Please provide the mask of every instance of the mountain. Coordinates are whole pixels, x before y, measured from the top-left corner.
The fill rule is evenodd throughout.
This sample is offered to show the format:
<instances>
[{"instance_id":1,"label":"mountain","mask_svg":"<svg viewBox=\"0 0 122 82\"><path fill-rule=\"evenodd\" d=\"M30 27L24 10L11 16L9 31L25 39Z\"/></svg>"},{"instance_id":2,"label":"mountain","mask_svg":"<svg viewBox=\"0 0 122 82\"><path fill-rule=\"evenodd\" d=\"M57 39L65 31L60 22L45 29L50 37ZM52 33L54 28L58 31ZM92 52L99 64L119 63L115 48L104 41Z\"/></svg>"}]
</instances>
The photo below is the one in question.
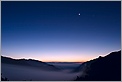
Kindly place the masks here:
<instances>
[{"instance_id":1,"label":"mountain","mask_svg":"<svg viewBox=\"0 0 122 82\"><path fill-rule=\"evenodd\" d=\"M108 55L103 57L99 56L98 58L85 62L74 70L73 72L81 72L81 75L76 77L78 78L74 81L121 81L121 51L116 51L118 52L113 52Z\"/></svg>"},{"instance_id":2,"label":"mountain","mask_svg":"<svg viewBox=\"0 0 122 82\"><path fill-rule=\"evenodd\" d=\"M1 63L10 64L22 66L25 66L37 68L47 70L55 70L56 71L61 70L53 65L49 64L48 64L44 62L36 60L30 59L26 60L28 59L14 59L7 57L5 57L1 56Z\"/></svg>"}]
</instances>

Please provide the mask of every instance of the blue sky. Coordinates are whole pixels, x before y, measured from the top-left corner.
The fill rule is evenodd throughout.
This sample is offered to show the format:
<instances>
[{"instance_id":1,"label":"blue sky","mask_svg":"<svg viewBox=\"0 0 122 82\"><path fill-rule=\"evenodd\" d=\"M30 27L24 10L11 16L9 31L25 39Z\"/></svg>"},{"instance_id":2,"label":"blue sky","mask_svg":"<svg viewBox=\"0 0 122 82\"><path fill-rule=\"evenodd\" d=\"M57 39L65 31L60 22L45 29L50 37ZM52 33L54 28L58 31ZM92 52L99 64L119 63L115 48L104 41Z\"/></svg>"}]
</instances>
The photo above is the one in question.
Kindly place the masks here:
<instances>
[{"instance_id":1,"label":"blue sky","mask_svg":"<svg viewBox=\"0 0 122 82\"><path fill-rule=\"evenodd\" d=\"M1 6L1 21L2 19L1 25L1 29L2 51L2 55L14 58L24 58L29 59L27 58L37 59L41 61L65 61L69 62L74 61L72 62L81 61L86 61L99 56L100 55L106 55L111 52L116 50L120 50L121 48L121 2L119 1L102 1L82 2L84 1L63 2L57 1L59 2L47 2L41 1L39 2L27 1L21 2L23 1L2 1Z\"/></svg>"}]
</instances>

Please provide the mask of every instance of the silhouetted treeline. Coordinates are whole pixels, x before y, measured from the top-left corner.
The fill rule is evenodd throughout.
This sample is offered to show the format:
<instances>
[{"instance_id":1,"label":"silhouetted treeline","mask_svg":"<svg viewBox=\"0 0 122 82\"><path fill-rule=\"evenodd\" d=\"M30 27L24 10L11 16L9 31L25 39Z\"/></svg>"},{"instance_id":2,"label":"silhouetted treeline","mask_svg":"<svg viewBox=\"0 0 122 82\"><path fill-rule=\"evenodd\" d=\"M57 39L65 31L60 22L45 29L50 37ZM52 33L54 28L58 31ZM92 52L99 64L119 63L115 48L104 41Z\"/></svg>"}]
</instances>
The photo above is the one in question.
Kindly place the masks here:
<instances>
[{"instance_id":1,"label":"silhouetted treeline","mask_svg":"<svg viewBox=\"0 0 122 82\"><path fill-rule=\"evenodd\" d=\"M1 81L10 81L5 77L4 79L2 76L2 72L1 75Z\"/></svg>"}]
</instances>

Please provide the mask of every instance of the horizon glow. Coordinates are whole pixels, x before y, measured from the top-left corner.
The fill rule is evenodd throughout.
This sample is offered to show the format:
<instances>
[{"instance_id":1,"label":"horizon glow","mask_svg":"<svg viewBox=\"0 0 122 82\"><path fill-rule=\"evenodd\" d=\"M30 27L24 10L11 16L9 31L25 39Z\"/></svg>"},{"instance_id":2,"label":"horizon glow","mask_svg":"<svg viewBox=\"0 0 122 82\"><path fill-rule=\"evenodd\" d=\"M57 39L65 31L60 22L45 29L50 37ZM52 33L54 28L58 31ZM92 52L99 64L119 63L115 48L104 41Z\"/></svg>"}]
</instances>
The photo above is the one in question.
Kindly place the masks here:
<instances>
[{"instance_id":1,"label":"horizon glow","mask_svg":"<svg viewBox=\"0 0 122 82\"><path fill-rule=\"evenodd\" d=\"M23 58L28 59L34 59L46 62L56 61L57 62L82 62L90 60L99 56L103 56L107 55L111 52L116 51L121 49L121 1L114 1L116 2L108 1L104 1L100 2L94 1L95 2L79 1L69 1L55 2L41 1L37 2L33 1L32 2L28 1L19 1L21 2L14 1L8 2L10 1L2 1L1 4L1 33L2 55L5 56L19 59ZM78 15L79 13L80 11L80 16Z\"/></svg>"}]
</instances>

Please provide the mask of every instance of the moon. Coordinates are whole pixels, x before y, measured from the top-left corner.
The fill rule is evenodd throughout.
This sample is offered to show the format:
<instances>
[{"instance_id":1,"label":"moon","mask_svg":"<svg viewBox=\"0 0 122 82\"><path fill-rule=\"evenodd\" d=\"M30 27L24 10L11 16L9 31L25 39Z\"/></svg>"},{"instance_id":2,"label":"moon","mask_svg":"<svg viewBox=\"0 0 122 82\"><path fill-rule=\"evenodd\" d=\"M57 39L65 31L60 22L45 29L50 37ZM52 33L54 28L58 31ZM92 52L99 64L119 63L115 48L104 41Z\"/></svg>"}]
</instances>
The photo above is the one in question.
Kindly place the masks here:
<instances>
[{"instance_id":1,"label":"moon","mask_svg":"<svg viewBox=\"0 0 122 82\"><path fill-rule=\"evenodd\" d=\"M80 12L78 15L80 16Z\"/></svg>"}]
</instances>

